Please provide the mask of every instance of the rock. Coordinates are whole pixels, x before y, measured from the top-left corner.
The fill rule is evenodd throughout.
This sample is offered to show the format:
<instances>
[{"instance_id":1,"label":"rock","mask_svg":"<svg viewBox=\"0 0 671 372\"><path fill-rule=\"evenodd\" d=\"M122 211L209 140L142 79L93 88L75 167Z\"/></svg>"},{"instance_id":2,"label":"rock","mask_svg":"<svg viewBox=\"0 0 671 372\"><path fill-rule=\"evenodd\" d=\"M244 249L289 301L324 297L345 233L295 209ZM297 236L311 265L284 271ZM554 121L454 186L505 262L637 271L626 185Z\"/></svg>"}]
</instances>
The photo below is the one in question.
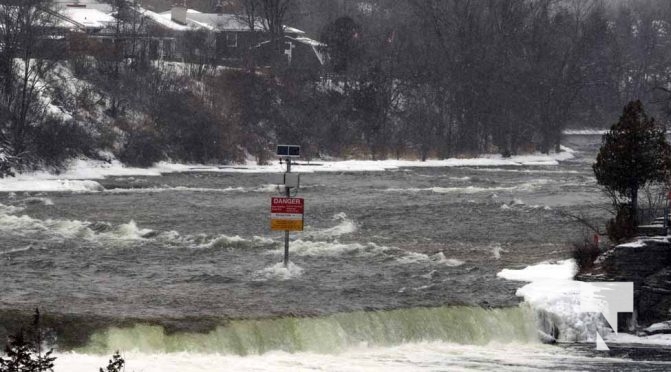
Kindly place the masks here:
<instances>
[{"instance_id":1,"label":"rock","mask_svg":"<svg viewBox=\"0 0 671 372\"><path fill-rule=\"evenodd\" d=\"M611 281L632 281L640 286L647 277L667 267L671 267L671 243L665 239L648 239L633 243L617 246L598 259L597 262Z\"/></svg>"},{"instance_id":2,"label":"rock","mask_svg":"<svg viewBox=\"0 0 671 372\"><path fill-rule=\"evenodd\" d=\"M639 234L643 236L654 236L665 235L667 234L667 230L663 225L663 221L662 224L640 225L637 229Z\"/></svg>"},{"instance_id":3,"label":"rock","mask_svg":"<svg viewBox=\"0 0 671 372\"><path fill-rule=\"evenodd\" d=\"M665 321L667 322L656 323L644 329L643 332L645 335L664 334L671 334L671 321Z\"/></svg>"},{"instance_id":4,"label":"rock","mask_svg":"<svg viewBox=\"0 0 671 372\"><path fill-rule=\"evenodd\" d=\"M538 331L539 340L543 343L546 344L556 344L557 342L556 338L546 333L539 330Z\"/></svg>"},{"instance_id":5,"label":"rock","mask_svg":"<svg viewBox=\"0 0 671 372\"><path fill-rule=\"evenodd\" d=\"M667 238L644 238L644 239L614 247L610 250L602 254L595 260L594 267L589 273L584 273L576 276L576 280L590 281L634 282L634 305L636 313L636 322L639 326L651 326L655 324L662 324L671 318L671 244ZM620 314L622 318L618 323L634 325L630 314Z\"/></svg>"}]
</instances>

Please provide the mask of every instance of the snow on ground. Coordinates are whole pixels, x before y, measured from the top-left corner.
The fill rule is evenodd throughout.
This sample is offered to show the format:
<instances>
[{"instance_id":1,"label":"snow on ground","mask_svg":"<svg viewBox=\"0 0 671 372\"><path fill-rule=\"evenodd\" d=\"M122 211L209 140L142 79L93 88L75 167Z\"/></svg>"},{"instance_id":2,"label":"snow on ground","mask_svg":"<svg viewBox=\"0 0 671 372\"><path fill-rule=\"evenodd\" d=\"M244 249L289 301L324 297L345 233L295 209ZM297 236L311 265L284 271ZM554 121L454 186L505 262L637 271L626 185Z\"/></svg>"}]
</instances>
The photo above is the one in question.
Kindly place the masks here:
<instances>
[{"instance_id":1,"label":"snow on ground","mask_svg":"<svg viewBox=\"0 0 671 372\"><path fill-rule=\"evenodd\" d=\"M0 179L0 192L35 191L45 192L50 191L102 191L103 187L95 181L106 177L157 176L166 173L193 172L237 173L283 173L286 167L278 162L268 165L257 165L251 162L241 165L224 166L202 165L190 165L161 162L150 168L140 168L126 167L117 160L109 161L77 160L71 163L67 170L57 175L46 172L36 172L21 174L17 176ZM405 167L467 167L546 165L556 165L561 161L573 158L573 150L565 148L563 152L547 155L537 154L516 156L509 158L504 158L499 155L486 155L479 158L461 159L429 160L425 162L406 160L386 160L382 161L360 160L307 162L301 161L291 167L293 171L299 173L328 172L373 172L393 170Z\"/></svg>"},{"instance_id":2,"label":"snow on ground","mask_svg":"<svg viewBox=\"0 0 671 372\"><path fill-rule=\"evenodd\" d=\"M498 273L497 276L508 280L534 282L545 281L572 280L577 268L575 262L572 260L564 260L566 261L552 262L554 263L547 262L534 265L518 270L505 269Z\"/></svg>"},{"instance_id":3,"label":"snow on ground","mask_svg":"<svg viewBox=\"0 0 671 372\"><path fill-rule=\"evenodd\" d=\"M564 136L565 135L602 135L608 132L608 129L568 129L563 131Z\"/></svg>"},{"instance_id":4,"label":"snow on ground","mask_svg":"<svg viewBox=\"0 0 671 372\"><path fill-rule=\"evenodd\" d=\"M640 238L627 243L621 244L617 247L634 248L642 248L647 246L646 242L655 242L668 243L669 241L668 237L662 236L658 236L654 237L650 237Z\"/></svg>"},{"instance_id":5,"label":"snow on ground","mask_svg":"<svg viewBox=\"0 0 671 372\"><path fill-rule=\"evenodd\" d=\"M652 345L663 345L667 346L671 345L671 334L660 334L648 336L638 336L631 334L621 332L617 334L611 334L603 339L609 344L629 344Z\"/></svg>"},{"instance_id":6,"label":"snow on ground","mask_svg":"<svg viewBox=\"0 0 671 372\"><path fill-rule=\"evenodd\" d=\"M525 303L530 306L539 313L544 313L546 317L550 318L559 331L559 341L566 342L594 342L597 329L607 343L620 344L644 344L671 345L671 335L656 335L643 337L622 333L616 334L604 326L601 314L581 312L581 285L586 283L573 280L578 267L573 259L555 262L544 262L518 270L504 269L496 275L504 279L517 281L530 282L517 290L516 295L524 298Z\"/></svg>"},{"instance_id":7,"label":"snow on ground","mask_svg":"<svg viewBox=\"0 0 671 372\"><path fill-rule=\"evenodd\" d=\"M370 160L322 161L309 162L299 161L292 166L292 170L299 173L328 172L371 172L393 170L401 168L418 167L482 167L505 166L551 166L558 165L560 161L571 160L574 156L574 150L564 147L562 152L548 155L541 154L523 155L504 158L500 155L486 155L476 158L453 158L441 160L428 160L424 162L412 160L382 160L378 161ZM250 162L244 165L224 167L212 167L200 169L204 171L212 171L226 173L280 173L284 172L285 167L276 162L270 165L259 166Z\"/></svg>"}]
</instances>

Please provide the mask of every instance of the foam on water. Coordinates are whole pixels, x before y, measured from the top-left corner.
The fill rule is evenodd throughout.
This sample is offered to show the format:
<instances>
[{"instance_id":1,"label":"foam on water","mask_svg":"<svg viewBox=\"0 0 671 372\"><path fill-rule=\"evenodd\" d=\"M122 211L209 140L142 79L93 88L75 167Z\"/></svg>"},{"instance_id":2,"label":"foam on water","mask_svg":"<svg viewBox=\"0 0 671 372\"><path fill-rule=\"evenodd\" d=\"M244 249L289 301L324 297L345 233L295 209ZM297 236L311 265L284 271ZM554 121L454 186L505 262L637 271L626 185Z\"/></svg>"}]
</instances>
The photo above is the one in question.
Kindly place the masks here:
<instances>
[{"instance_id":1,"label":"foam on water","mask_svg":"<svg viewBox=\"0 0 671 372\"><path fill-rule=\"evenodd\" d=\"M446 257L443 252L440 252L435 255L431 257L432 261L451 267L457 267L463 265L465 262L461 260L457 259L449 258Z\"/></svg>"},{"instance_id":2,"label":"foam on water","mask_svg":"<svg viewBox=\"0 0 671 372\"><path fill-rule=\"evenodd\" d=\"M105 190L105 193L124 194L129 194L133 193L137 194L148 193L177 192L211 193L221 193L225 194L234 193L266 193L281 192L282 188L277 185L268 184L255 187L234 187L216 188L194 187L177 186L171 187L158 187L136 188L117 188Z\"/></svg>"},{"instance_id":3,"label":"foam on water","mask_svg":"<svg viewBox=\"0 0 671 372\"><path fill-rule=\"evenodd\" d=\"M138 227L135 221L132 220L128 223L120 225L115 229L110 232L106 232L98 235L104 238L112 239L127 240L136 240L145 239L147 235L151 234L154 230L147 229L143 229Z\"/></svg>"},{"instance_id":4,"label":"foam on water","mask_svg":"<svg viewBox=\"0 0 671 372\"><path fill-rule=\"evenodd\" d=\"M501 245L497 243L498 244L494 244L491 246L491 250L493 257L497 260L499 260L501 257L501 253L505 253L506 251L507 250L503 249Z\"/></svg>"},{"instance_id":5,"label":"foam on water","mask_svg":"<svg viewBox=\"0 0 671 372\"><path fill-rule=\"evenodd\" d=\"M402 264L425 263L433 263L443 265L450 267L457 267L463 265L465 262L461 260L448 258L441 252L433 255L429 255L421 253L415 252L405 252L402 256L397 258L396 261Z\"/></svg>"},{"instance_id":6,"label":"foam on water","mask_svg":"<svg viewBox=\"0 0 671 372\"><path fill-rule=\"evenodd\" d=\"M0 231L10 234L25 236L42 236L41 240L56 239L75 239L84 240L102 246L124 246L134 241L153 241L160 242L162 246L167 247L207 249L216 249L250 247L264 247L273 246L277 243L269 238L255 236L249 239L238 236L219 235L215 236L197 235L182 236L177 231L167 231L163 232L139 227L134 220L116 226L103 222L92 223L87 221L54 219L43 220L24 215L19 216L15 214L23 211L24 207L7 206L0 203ZM40 202L47 203L49 198L40 198Z\"/></svg>"},{"instance_id":7,"label":"foam on water","mask_svg":"<svg viewBox=\"0 0 671 372\"><path fill-rule=\"evenodd\" d=\"M454 193L467 194L471 194L487 192L506 191L512 191L516 189L516 187L484 187L468 186L466 187L441 187L419 188L389 188L383 191L390 192L415 193L424 192L430 192L442 194Z\"/></svg>"},{"instance_id":8,"label":"foam on water","mask_svg":"<svg viewBox=\"0 0 671 372\"><path fill-rule=\"evenodd\" d=\"M325 241L312 241L299 239L291 242L291 251L292 255L313 257L330 257L348 255L362 257L379 255L390 250L390 248L371 243L364 244L358 243L341 243L336 240L331 242ZM268 252L271 254L280 255L284 254L283 248Z\"/></svg>"},{"instance_id":9,"label":"foam on water","mask_svg":"<svg viewBox=\"0 0 671 372\"><path fill-rule=\"evenodd\" d=\"M86 223L74 220L51 220L53 219L43 220L35 219L26 215L18 216L6 214L0 214L0 231L10 232L16 234L26 235L26 236L43 232L50 232L61 237L71 238L74 237L89 238L93 236L94 232L88 228Z\"/></svg>"},{"instance_id":10,"label":"foam on water","mask_svg":"<svg viewBox=\"0 0 671 372\"><path fill-rule=\"evenodd\" d=\"M281 351L294 353L303 352L313 352L323 354L341 353L365 345L369 347L398 345L415 342L438 341L474 345L486 345L492 342L509 343L538 344L533 315L528 309L521 307L497 309L486 309L478 307L454 306L434 308L418 308L369 312L362 311L307 318L291 317L264 319L232 320L207 332L200 333L192 332L167 333L163 327L139 324L128 328L111 327L94 333L85 347L74 351L98 354L107 354L117 350L147 353L176 353L183 352L234 355L258 355ZM265 269L259 275L265 275L274 280L284 280L293 275L300 275L301 269L295 266L286 270L280 263Z\"/></svg>"},{"instance_id":11,"label":"foam on water","mask_svg":"<svg viewBox=\"0 0 671 372\"><path fill-rule=\"evenodd\" d=\"M661 371L670 367L670 362L662 362L633 364L628 360L613 357L584 355L570 352L562 348L542 345L511 342L503 343L492 342L485 346L460 344L436 341L405 343L401 345L388 347L376 347L358 346L338 354L322 354L310 352L290 353L281 351L246 357L230 355L184 352L164 354L152 354L128 351L122 353L127 362L127 371L159 372L223 372L227 371L290 372L336 371L347 372L366 372L447 371L493 371L510 372L552 370L650 370ZM55 372L91 372L106 364L109 356L74 353L57 353Z\"/></svg>"},{"instance_id":12,"label":"foam on water","mask_svg":"<svg viewBox=\"0 0 671 372\"><path fill-rule=\"evenodd\" d=\"M5 205L1 203L0 204L0 215L5 215L18 213L24 210L26 208L24 207L19 207L11 205Z\"/></svg>"},{"instance_id":13,"label":"foam on water","mask_svg":"<svg viewBox=\"0 0 671 372\"><path fill-rule=\"evenodd\" d=\"M348 218L345 213L338 213L332 217L332 220L340 223L332 227L324 229L318 230L310 231L304 234L304 238L317 239L329 239L339 237L343 235L351 234L357 231L357 227L356 222Z\"/></svg>"},{"instance_id":14,"label":"foam on water","mask_svg":"<svg viewBox=\"0 0 671 372\"><path fill-rule=\"evenodd\" d=\"M287 267L284 267L284 264L280 262L271 266L258 271L254 273L255 280L264 280L285 281L301 277L304 270L299 266L293 263L294 262L289 262Z\"/></svg>"},{"instance_id":15,"label":"foam on water","mask_svg":"<svg viewBox=\"0 0 671 372\"><path fill-rule=\"evenodd\" d=\"M26 215L18 216L6 214L0 214L0 230L15 234L19 234L28 236L39 233L51 235L57 238L74 239L81 239L102 242L136 240L144 239L152 230L139 228L135 222L131 220L130 222L106 229L101 232L97 232L92 229L94 225L89 222L74 220L49 219L45 220L36 219Z\"/></svg>"},{"instance_id":16,"label":"foam on water","mask_svg":"<svg viewBox=\"0 0 671 372\"><path fill-rule=\"evenodd\" d=\"M159 187L137 188L117 188L105 190L105 193L120 194L137 194L150 193L173 192L186 192L209 193L224 193L245 192L249 191L247 189L240 187L214 188L190 187L176 186L174 187Z\"/></svg>"},{"instance_id":17,"label":"foam on water","mask_svg":"<svg viewBox=\"0 0 671 372\"><path fill-rule=\"evenodd\" d=\"M468 168L469 171L477 172L494 173L509 173L532 174L580 174L585 172L573 170L566 170L534 169L527 169L507 168L487 167L482 168Z\"/></svg>"},{"instance_id":18,"label":"foam on water","mask_svg":"<svg viewBox=\"0 0 671 372\"><path fill-rule=\"evenodd\" d=\"M104 190L104 187L99 183L95 181L89 180L52 179L44 179L40 180L30 179L20 179L6 178L1 180L0 181L0 192L16 192L20 191L35 192L99 192Z\"/></svg>"},{"instance_id":19,"label":"foam on water","mask_svg":"<svg viewBox=\"0 0 671 372\"><path fill-rule=\"evenodd\" d=\"M431 192L441 194L448 194L452 193L465 194L490 193L506 191L510 192L515 191L531 192L536 190L543 186L556 182L546 178L542 178L533 180L513 186L480 187L478 186L450 187L409 188L389 188L383 191L390 192L415 193L426 192Z\"/></svg>"},{"instance_id":20,"label":"foam on water","mask_svg":"<svg viewBox=\"0 0 671 372\"><path fill-rule=\"evenodd\" d=\"M22 201L23 203L28 204L41 204L45 206L53 206L54 202L50 198L44 197L30 197L23 200Z\"/></svg>"},{"instance_id":21,"label":"foam on water","mask_svg":"<svg viewBox=\"0 0 671 372\"><path fill-rule=\"evenodd\" d=\"M522 200L518 198L514 198L510 203L510 205L514 206L518 206L525 205L525 202Z\"/></svg>"},{"instance_id":22,"label":"foam on water","mask_svg":"<svg viewBox=\"0 0 671 372\"><path fill-rule=\"evenodd\" d=\"M20 248L16 248L2 251L0 251L0 255L10 254L15 253L23 252L31 250L33 247L30 245L25 247Z\"/></svg>"},{"instance_id":23,"label":"foam on water","mask_svg":"<svg viewBox=\"0 0 671 372\"><path fill-rule=\"evenodd\" d=\"M219 235L213 239L199 246L199 248L228 248L234 246L246 246L250 245L251 241L243 238L239 236L235 236Z\"/></svg>"}]
</instances>

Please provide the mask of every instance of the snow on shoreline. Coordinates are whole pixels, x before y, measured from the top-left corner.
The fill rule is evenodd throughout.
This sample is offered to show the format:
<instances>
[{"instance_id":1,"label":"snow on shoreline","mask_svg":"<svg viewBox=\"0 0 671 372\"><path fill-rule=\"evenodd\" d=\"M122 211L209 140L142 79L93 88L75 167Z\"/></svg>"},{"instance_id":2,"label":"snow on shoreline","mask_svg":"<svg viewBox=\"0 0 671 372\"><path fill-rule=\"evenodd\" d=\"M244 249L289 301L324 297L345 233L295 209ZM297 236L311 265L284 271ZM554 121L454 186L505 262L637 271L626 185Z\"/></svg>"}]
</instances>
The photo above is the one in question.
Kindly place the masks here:
<instances>
[{"instance_id":1,"label":"snow on shoreline","mask_svg":"<svg viewBox=\"0 0 671 372\"><path fill-rule=\"evenodd\" d=\"M580 295L582 282L572 279L578 269L574 259L569 259L564 261L550 262L544 262L518 270L504 269L496 275L501 278L514 281L530 282L517 290L516 295L524 298L525 303L537 311L549 314L559 329L561 342L594 342L594 332L597 328L608 344L654 345L671 346L671 335L638 336L624 333L615 334L609 329L604 329L600 314L581 312Z\"/></svg>"},{"instance_id":2,"label":"snow on shoreline","mask_svg":"<svg viewBox=\"0 0 671 372\"><path fill-rule=\"evenodd\" d=\"M563 131L563 134L566 135L603 135L607 133L609 129L568 129Z\"/></svg>"},{"instance_id":3,"label":"snow on shoreline","mask_svg":"<svg viewBox=\"0 0 671 372\"><path fill-rule=\"evenodd\" d=\"M53 174L43 171L20 174L15 177L0 178L0 192L97 192L105 190L97 181L108 177L152 176L170 173L199 172L226 173L252 173L259 174L284 172L285 167L277 162L270 165L257 165L252 162L244 164L227 166L205 165L190 165L161 162L150 168L140 168L126 167L116 159L110 162L87 160L75 160L65 172L58 174ZM292 167L293 172L303 173L326 172L380 172L412 167L449 167L552 166L558 165L560 161L568 160L574 158L574 151L564 147L562 152L548 155L538 154L514 156L506 159L499 155L487 155L477 158L418 161L406 160L384 160L380 161L366 160L324 161L311 162L299 161Z\"/></svg>"}]
</instances>

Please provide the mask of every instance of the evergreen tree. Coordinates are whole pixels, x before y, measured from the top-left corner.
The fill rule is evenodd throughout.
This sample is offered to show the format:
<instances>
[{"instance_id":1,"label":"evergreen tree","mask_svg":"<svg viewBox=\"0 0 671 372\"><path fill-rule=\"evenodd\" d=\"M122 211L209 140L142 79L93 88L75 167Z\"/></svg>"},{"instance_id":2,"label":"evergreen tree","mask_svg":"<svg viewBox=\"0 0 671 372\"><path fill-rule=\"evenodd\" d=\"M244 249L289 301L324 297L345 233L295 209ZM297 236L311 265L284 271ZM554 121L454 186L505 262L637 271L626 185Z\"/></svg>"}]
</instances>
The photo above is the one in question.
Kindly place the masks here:
<instances>
[{"instance_id":1,"label":"evergreen tree","mask_svg":"<svg viewBox=\"0 0 671 372\"><path fill-rule=\"evenodd\" d=\"M125 364L125 360L120 355L119 351L117 351L113 354L111 361L110 359L107 366L105 369L101 368L100 367L99 372L120 372L122 371Z\"/></svg>"},{"instance_id":2,"label":"evergreen tree","mask_svg":"<svg viewBox=\"0 0 671 372\"><path fill-rule=\"evenodd\" d=\"M0 372L46 372L53 371L54 363L56 358L52 356L52 348L45 353L42 352L43 335L40 323L41 319L39 310L36 308L33 320L32 327L29 332L20 331L17 335L9 337L9 341L4 350L6 357L0 357Z\"/></svg>"},{"instance_id":3,"label":"evergreen tree","mask_svg":"<svg viewBox=\"0 0 671 372\"><path fill-rule=\"evenodd\" d=\"M597 181L612 198L619 214L626 209L632 223L637 224L637 215L638 191L647 184L666 181L671 170L671 148L665 137L665 128L657 124L653 118L647 116L640 101L635 101L626 105L623 113L618 122L604 135L602 145L593 168Z\"/></svg>"}]
</instances>

